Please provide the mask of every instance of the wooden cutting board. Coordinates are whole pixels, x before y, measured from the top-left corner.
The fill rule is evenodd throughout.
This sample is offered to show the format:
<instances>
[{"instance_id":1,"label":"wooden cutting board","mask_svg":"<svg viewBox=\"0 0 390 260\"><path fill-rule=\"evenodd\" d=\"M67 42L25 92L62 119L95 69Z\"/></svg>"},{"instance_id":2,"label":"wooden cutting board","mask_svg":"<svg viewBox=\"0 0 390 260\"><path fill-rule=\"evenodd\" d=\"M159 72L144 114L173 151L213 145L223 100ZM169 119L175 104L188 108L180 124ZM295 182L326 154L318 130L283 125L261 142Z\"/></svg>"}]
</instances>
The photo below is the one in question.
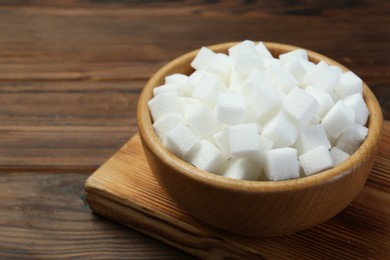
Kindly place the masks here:
<instances>
[{"instance_id":1,"label":"wooden cutting board","mask_svg":"<svg viewBox=\"0 0 390 260\"><path fill-rule=\"evenodd\" d=\"M158 185L151 173L143 153L140 137L136 135L130 140L111 158L94 173L90 176L85 185L88 203L94 212L137 230L200 258L213 259L246 259L325 258L341 258L345 259L358 258L390 259L390 121L385 121L385 128L382 145L372 172L365 186L359 195L346 209L330 220L309 230L286 236L269 238L256 238L240 236L227 233L202 223L188 215L179 208Z\"/></svg>"}]
</instances>

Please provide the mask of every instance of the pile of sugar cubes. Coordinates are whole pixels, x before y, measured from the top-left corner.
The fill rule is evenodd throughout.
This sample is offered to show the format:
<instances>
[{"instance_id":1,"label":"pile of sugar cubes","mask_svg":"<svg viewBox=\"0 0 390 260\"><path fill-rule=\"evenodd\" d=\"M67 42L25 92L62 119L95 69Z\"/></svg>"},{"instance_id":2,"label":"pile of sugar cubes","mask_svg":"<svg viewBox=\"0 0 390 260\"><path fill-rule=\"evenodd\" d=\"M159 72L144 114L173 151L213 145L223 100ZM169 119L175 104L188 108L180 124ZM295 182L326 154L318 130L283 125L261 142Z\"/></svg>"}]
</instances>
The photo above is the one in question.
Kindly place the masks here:
<instances>
[{"instance_id":1,"label":"pile of sugar cubes","mask_svg":"<svg viewBox=\"0 0 390 260\"><path fill-rule=\"evenodd\" d=\"M154 88L154 96L148 103L152 118L155 132L165 147L181 159L203 170L230 178L257 181L276 181L297 178L315 174L328 169L342 162L355 152L367 136L368 130L365 126L369 113L362 95L362 80L351 71L344 72L338 67L330 65L323 61L315 64L308 59L307 52L301 49L282 54L278 58L274 58L262 42L257 43L247 40L229 48L228 54L216 53L206 47L202 47L190 65L196 70L191 75L175 74L165 77L165 84Z\"/></svg>"}]
</instances>

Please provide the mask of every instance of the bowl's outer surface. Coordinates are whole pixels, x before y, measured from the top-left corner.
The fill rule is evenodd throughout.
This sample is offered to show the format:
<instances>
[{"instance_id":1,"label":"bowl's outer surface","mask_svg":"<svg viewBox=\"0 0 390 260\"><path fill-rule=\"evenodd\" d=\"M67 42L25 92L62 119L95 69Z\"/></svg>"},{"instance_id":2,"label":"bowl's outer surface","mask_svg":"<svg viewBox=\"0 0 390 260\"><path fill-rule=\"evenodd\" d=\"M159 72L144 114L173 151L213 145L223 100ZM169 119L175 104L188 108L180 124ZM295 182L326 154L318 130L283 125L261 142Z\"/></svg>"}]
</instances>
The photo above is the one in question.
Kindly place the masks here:
<instances>
[{"instance_id":1,"label":"bowl's outer surface","mask_svg":"<svg viewBox=\"0 0 390 260\"><path fill-rule=\"evenodd\" d=\"M374 163L383 128L383 120L381 110L375 97L368 87L364 84L364 98L370 111L370 116L367 126L369 130L367 138L358 150L347 160L333 169L314 175L298 179L276 182L259 182L234 180L202 171L179 159L163 147L153 130L151 118L147 103L153 96L153 88L164 83L165 76L175 73L189 74L194 70L189 66L198 51L194 51L180 57L166 65L153 76L146 85L139 99L137 117L140 136L148 162L158 182L180 207L194 217L206 223L224 230L239 234L254 236L274 236L292 233L306 229L325 221L337 214L351 202L363 187ZM265 43L275 58L280 54L298 48L293 46L274 43ZM310 60L316 63L323 59L330 64L340 66L344 71L349 70L340 64L322 55L308 50ZM226 53L228 48L236 43L227 43L211 46L214 51Z\"/></svg>"}]
</instances>

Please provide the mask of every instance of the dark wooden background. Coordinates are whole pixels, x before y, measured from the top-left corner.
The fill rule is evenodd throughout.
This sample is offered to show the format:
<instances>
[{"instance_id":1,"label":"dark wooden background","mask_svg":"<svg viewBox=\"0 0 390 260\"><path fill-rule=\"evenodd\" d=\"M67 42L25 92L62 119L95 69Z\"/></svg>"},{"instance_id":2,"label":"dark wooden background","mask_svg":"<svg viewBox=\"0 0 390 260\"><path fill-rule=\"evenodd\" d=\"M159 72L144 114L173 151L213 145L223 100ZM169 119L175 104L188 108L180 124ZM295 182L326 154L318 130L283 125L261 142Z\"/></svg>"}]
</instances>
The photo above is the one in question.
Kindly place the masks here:
<instances>
[{"instance_id":1,"label":"dark wooden background","mask_svg":"<svg viewBox=\"0 0 390 260\"><path fill-rule=\"evenodd\" d=\"M130 229L93 214L85 201L84 183L86 178L137 132L136 119L136 104L139 93L149 77L165 63L177 56L205 45L248 39L286 43L314 50L341 62L355 72L373 89L381 103L386 118L390 120L390 1L359 0L325 1L304 0L260 1L193 1L60 0L56 1L42 0L0 0L0 258L26 258L53 259L57 258L144 259L184 259L190 256Z\"/></svg>"}]
</instances>

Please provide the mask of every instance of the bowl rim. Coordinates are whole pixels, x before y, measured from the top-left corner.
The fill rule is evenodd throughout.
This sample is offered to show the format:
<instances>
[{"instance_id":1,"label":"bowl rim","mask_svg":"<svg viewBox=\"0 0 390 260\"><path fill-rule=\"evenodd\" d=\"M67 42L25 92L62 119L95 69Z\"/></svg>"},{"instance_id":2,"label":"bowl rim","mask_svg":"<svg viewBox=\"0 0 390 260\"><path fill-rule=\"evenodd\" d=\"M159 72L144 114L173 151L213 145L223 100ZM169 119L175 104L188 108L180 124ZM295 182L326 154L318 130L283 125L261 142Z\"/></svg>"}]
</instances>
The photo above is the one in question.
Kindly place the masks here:
<instances>
[{"instance_id":1,"label":"bowl rim","mask_svg":"<svg viewBox=\"0 0 390 260\"><path fill-rule=\"evenodd\" d=\"M192 61L199 49L184 54L169 62L157 71L149 80L143 89L138 101L137 110L137 117L139 133L144 144L166 165L174 169L193 181L203 183L204 185L213 186L220 189L231 190L248 193L269 192L287 192L292 190L313 188L321 184L333 182L347 175L362 164L369 159L370 155L376 154L379 145L383 130L383 117L381 109L376 98L363 80L363 96L369 110L370 114L366 125L369 129L367 137L355 153L342 163L328 170L309 176L286 180L278 181L254 181L231 179L199 169L192 165L177 157L167 149L163 145L155 133L152 126L152 120L147 103L153 96L153 88L158 86L162 79L177 66L187 64ZM338 66L344 71L349 71L349 69L337 62L321 54L304 48L286 44L271 42L263 42L268 49L280 49L286 52L297 49L303 49L307 51L310 60L316 63L323 60L329 64ZM206 46L216 52L222 52L232 46L240 42L229 42Z\"/></svg>"}]
</instances>

